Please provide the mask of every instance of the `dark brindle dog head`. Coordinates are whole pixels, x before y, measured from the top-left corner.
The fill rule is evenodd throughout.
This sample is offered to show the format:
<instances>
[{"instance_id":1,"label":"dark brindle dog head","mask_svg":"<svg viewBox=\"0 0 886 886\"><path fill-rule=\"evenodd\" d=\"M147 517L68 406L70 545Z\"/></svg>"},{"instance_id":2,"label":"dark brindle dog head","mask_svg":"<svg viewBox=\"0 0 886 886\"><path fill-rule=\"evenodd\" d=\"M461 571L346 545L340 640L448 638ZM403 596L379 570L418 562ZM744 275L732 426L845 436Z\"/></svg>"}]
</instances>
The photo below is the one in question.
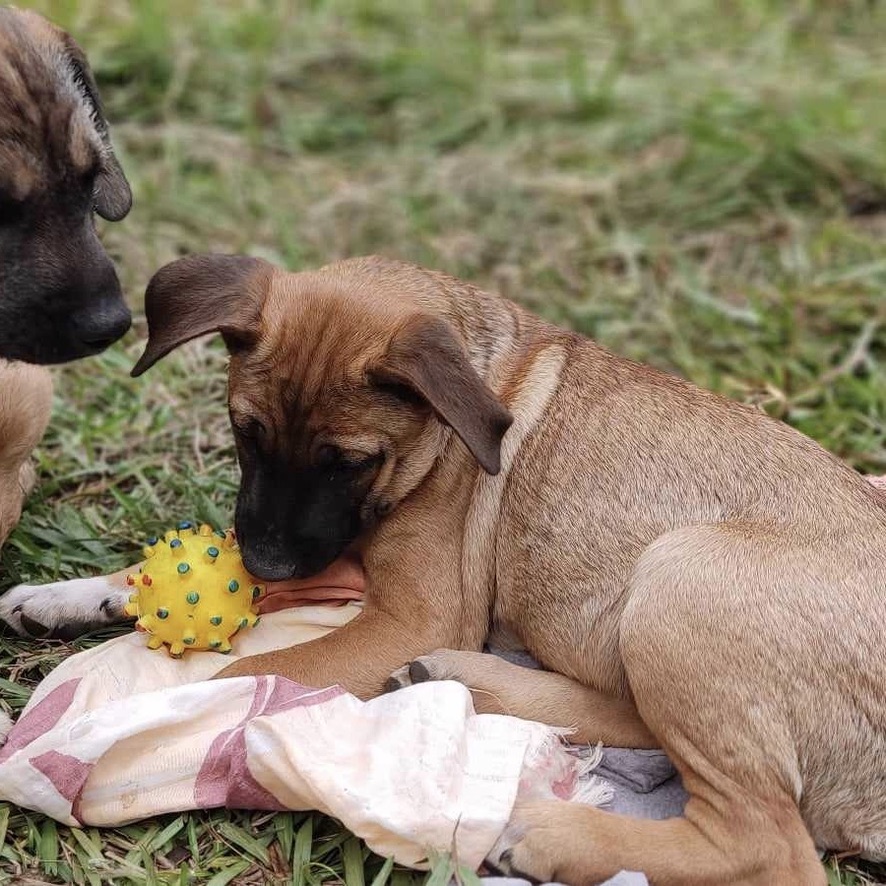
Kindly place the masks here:
<instances>
[{"instance_id":1,"label":"dark brindle dog head","mask_svg":"<svg viewBox=\"0 0 886 886\"><path fill-rule=\"evenodd\" d=\"M192 256L169 264L156 273L145 294L150 342L132 374L138 375L182 342L212 331L221 331L230 350L229 405L242 473L235 525L247 569L263 579L274 580L317 574L415 488L437 460L451 427L486 472L499 471L501 439L512 419L475 371L453 325L425 307L415 292L435 287L433 276L409 265L376 259L351 260L311 273L287 274L260 260L234 256Z\"/></svg>"},{"instance_id":2,"label":"dark brindle dog head","mask_svg":"<svg viewBox=\"0 0 886 886\"><path fill-rule=\"evenodd\" d=\"M116 273L95 232L94 212L109 220L121 220L131 208L130 188L112 150L95 83L83 53L69 36L34 13L0 7L0 357L39 363L57 363L97 353L122 336L130 326L130 313L124 302Z\"/></svg>"}]
</instances>

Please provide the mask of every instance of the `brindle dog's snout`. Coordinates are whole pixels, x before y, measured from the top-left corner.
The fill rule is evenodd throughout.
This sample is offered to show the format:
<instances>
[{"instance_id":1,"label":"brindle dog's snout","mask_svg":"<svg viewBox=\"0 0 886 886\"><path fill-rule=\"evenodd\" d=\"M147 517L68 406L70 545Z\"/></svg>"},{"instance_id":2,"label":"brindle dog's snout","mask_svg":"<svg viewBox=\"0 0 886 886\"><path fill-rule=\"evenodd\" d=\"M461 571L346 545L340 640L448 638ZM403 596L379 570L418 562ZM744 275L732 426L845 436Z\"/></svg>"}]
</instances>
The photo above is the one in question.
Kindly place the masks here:
<instances>
[{"instance_id":1,"label":"brindle dog's snout","mask_svg":"<svg viewBox=\"0 0 886 886\"><path fill-rule=\"evenodd\" d=\"M74 342L81 347L85 355L102 351L123 336L131 326L131 313L123 299L118 279L112 265L108 261L104 268L100 269L93 279L81 285L84 290L76 300L84 305L83 309L74 314L72 321Z\"/></svg>"}]
</instances>

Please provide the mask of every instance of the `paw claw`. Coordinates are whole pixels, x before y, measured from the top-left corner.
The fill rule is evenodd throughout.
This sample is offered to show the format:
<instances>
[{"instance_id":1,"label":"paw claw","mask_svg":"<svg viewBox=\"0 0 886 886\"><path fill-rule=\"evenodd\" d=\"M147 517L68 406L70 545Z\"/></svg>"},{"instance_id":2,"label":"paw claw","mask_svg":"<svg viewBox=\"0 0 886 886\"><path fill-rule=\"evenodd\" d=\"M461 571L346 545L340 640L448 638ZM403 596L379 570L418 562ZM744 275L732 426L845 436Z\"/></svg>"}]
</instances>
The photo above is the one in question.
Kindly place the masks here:
<instances>
[{"instance_id":1,"label":"paw claw","mask_svg":"<svg viewBox=\"0 0 886 886\"><path fill-rule=\"evenodd\" d=\"M31 636L37 638L44 638L49 632L49 628L46 626L24 614L20 614L20 621L21 627Z\"/></svg>"},{"instance_id":2,"label":"paw claw","mask_svg":"<svg viewBox=\"0 0 886 886\"><path fill-rule=\"evenodd\" d=\"M410 680L414 684L430 681L432 677L428 667L419 659L410 663L408 667L408 672Z\"/></svg>"},{"instance_id":3,"label":"paw claw","mask_svg":"<svg viewBox=\"0 0 886 886\"><path fill-rule=\"evenodd\" d=\"M386 693L394 692L411 685L411 680L409 672L409 663L395 670L385 682L384 687Z\"/></svg>"},{"instance_id":4,"label":"paw claw","mask_svg":"<svg viewBox=\"0 0 886 886\"><path fill-rule=\"evenodd\" d=\"M515 858L515 847L503 850L495 859L487 858L483 864L494 873L500 876L524 880L532 884L539 884L546 881L523 870Z\"/></svg>"}]
</instances>

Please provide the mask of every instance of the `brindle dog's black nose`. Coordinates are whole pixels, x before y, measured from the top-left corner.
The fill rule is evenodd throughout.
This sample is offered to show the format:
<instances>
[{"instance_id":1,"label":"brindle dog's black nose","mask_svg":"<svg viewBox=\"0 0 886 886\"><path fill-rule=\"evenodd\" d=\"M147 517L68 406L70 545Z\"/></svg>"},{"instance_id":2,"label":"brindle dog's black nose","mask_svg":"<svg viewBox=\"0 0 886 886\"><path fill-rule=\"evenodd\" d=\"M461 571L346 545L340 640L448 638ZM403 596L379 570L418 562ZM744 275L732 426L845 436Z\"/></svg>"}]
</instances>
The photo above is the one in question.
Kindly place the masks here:
<instances>
[{"instance_id":1,"label":"brindle dog's black nose","mask_svg":"<svg viewBox=\"0 0 886 886\"><path fill-rule=\"evenodd\" d=\"M120 296L108 300L96 307L82 313L75 318L75 333L79 343L89 350L96 352L102 351L123 336L131 326L131 313Z\"/></svg>"}]
</instances>

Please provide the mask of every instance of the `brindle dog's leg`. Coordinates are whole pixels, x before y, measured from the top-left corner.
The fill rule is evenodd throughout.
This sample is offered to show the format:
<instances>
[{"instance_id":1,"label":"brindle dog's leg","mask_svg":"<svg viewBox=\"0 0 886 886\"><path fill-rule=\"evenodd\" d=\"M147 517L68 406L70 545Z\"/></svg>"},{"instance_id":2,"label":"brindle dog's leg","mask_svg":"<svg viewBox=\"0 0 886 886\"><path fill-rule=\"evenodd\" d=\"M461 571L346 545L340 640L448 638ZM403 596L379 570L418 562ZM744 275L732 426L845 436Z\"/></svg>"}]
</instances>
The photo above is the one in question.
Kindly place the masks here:
<instances>
[{"instance_id":1,"label":"brindle dog's leg","mask_svg":"<svg viewBox=\"0 0 886 886\"><path fill-rule=\"evenodd\" d=\"M394 672L385 687L391 690L429 680L456 680L471 689L478 713L502 713L575 730L569 737L573 743L603 743L612 747L657 748L659 743L644 724L631 701L610 697L557 673L524 668L489 654L441 649L429 655L420 657Z\"/></svg>"}]
</instances>

